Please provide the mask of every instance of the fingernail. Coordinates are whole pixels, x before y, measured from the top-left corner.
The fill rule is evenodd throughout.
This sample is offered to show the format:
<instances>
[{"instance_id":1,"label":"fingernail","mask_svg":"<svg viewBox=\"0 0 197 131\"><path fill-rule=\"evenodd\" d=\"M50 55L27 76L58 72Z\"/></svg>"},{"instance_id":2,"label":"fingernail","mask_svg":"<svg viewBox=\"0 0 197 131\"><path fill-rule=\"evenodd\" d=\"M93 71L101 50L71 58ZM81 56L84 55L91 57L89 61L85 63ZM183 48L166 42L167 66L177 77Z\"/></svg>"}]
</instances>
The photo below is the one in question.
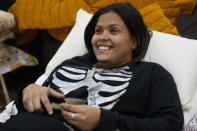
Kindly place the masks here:
<instances>
[{"instance_id":1,"label":"fingernail","mask_svg":"<svg viewBox=\"0 0 197 131\"><path fill-rule=\"evenodd\" d=\"M67 104L65 103L60 103L60 106L65 106Z\"/></svg>"},{"instance_id":2,"label":"fingernail","mask_svg":"<svg viewBox=\"0 0 197 131\"><path fill-rule=\"evenodd\" d=\"M53 111L51 111L50 110L49 115L52 115L53 113Z\"/></svg>"}]
</instances>

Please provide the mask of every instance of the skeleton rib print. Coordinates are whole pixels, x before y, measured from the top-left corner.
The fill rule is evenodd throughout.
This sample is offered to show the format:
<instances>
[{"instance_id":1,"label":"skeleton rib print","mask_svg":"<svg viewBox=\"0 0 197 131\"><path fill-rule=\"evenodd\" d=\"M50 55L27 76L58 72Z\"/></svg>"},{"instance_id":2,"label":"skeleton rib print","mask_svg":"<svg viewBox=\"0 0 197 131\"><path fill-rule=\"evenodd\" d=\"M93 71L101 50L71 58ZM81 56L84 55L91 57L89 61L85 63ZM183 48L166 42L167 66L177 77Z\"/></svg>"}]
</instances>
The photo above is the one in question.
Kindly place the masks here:
<instances>
[{"instance_id":1,"label":"skeleton rib print","mask_svg":"<svg viewBox=\"0 0 197 131\"><path fill-rule=\"evenodd\" d=\"M80 98L87 99L87 104L96 107L100 107L104 109L110 110L118 101L120 96L121 96L125 93L128 86L132 77L132 73L129 68L129 66L121 67L123 68L118 68L111 70L102 69L96 68L91 69L93 70L82 68L84 67L75 67L63 66L57 70L53 75L52 81L48 83L50 84L50 86L54 88L59 90L65 94L65 97L76 97Z\"/></svg>"}]
</instances>

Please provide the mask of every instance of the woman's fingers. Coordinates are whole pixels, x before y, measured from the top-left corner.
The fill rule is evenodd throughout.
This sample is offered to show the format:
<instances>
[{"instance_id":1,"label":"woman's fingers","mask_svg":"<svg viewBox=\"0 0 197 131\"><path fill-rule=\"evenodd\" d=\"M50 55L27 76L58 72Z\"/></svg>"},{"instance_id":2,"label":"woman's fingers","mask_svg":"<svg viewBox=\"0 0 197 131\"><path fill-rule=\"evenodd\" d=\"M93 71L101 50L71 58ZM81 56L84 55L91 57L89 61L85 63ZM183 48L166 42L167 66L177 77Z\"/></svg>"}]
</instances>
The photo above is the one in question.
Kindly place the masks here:
<instances>
[{"instance_id":1,"label":"woman's fingers","mask_svg":"<svg viewBox=\"0 0 197 131\"><path fill-rule=\"evenodd\" d=\"M37 96L35 99L34 97L34 100L32 102L33 106L33 110L35 110L32 112L38 112L39 113L43 112L43 111L40 100Z\"/></svg>"},{"instance_id":2,"label":"woman's fingers","mask_svg":"<svg viewBox=\"0 0 197 131\"><path fill-rule=\"evenodd\" d=\"M43 110L41 102L45 105L47 105L47 109L51 112L51 111L48 104L49 103L51 102L47 102L50 100L47 101L48 97L48 89L45 87L35 84L31 84L29 85L24 89L22 94L23 96L23 104L25 109L29 112L43 112ZM44 103L45 101L46 103L46 104ZM42 97L42 102L41 100Z\"/></svg>"},{"instance_id":3,"label":"woman's fingers","mask_svg":"<svg viewBox=\"0 0 197 131\"><path fill-rule=\"evenodd\" d=\"M68 112L64 110L63 109L61 113L65 120L71 124L77 127L78 127L78 125L82 122L77 118L80 118L79 114L80 116L80 114L69 112Z\"/></svg>"},{"instance_id":4,"label":"woman's fingers","mask_svg":"<svg viewBox=\"0 0 197 131\"><path fill-rule=\"evenodd\" d=\"M70 123L72 124L78 122L82 121L81 120L81 116L82 117L84 116L79 114L81 114L81 110L83 110L81 106L82 105L74 105L63 103L61 105L60 103L62 115L65 119L66 120Z\"/></svg>"},{"instance_id":5,"label":"woman's fingers","mask_svg":"<svg viewBox=\"0 0 197 131\"><path fill-rule=\"evenodd\" d=\"M40 95L40 100L41 102L44 106L49 115L53 114L53 110L49 99L48 96L51 96L59 99L63 99L64 97L64 95L63 94L56 91L51 88L45 87L44 87L47 93L42 93L44 94Z\"/></svg>"},{"instance_id":6,"label":"woman's fingers","mask_svg":"<svg viewBox=\"0 0 197 131\"><path fill-rule=\"evenodd\" d=\"M61 103L60 105L62 109L67 111L70 112L81 112L86 109L82 108L81 109L81 105L76 105L64 103Z\"/></svg>"},{"instance_id":7,"label":"woman's fingers","mask_svg":"<svg viewBox=\"0 0 197 131\"><path fill-rule=\"evenodd\" d=\"M23 105L26 110L26 111L31 112L35 111L34 110L33 104L31 100L27 101L26 99L23 99Z\"/></svg>"},{"instance_id":8,"label":"woman's fingers","mask_svg":"<svg viewBox=\"0 0 197 131\"><path fill-rule=\"evenodd\" d=\"M77 119L77 115L79 115L77 113L69 112L64 110L63 112L62 110L62 116L68 121L74 120L73 121Z\"/></svg>"},{"instance_id":9,"label":"woman's fingers","mask_svg":"<svg viewBox=\"0 0 197 131\"><path fill-rule=\"evenodd\" d=\"M53 114L53 110L51 106L51 104L48 98L48 96L44 95L45 96L41 96L40 100L43 104L45 108L49 115Z\"/></svg>"},{"instance_id":10,"label":"woman's fingers","mask_svg":"<svg viewBox=\"0 0 197 131\"><path fill-rule=\"evenodd\" d=\"M58 92L51 88L48 88L48 96L51 96L56 98L63 99L64 98L64 94Z\"/></svg>"},{"instance_id":11,"label":"woman's fingers","mask_svg":"<svg viewBox=\"0 0 197 131\"><path fill-rule=\"evenodd\" d=\"M37 113L43 112L43 109L42 104L50 116L53 112L51 105L51 104L48 97L51 96L59 99L63 99L64 97L64 95L63 94L56 91L50 88L42 86L35 84L29 84L23 91L23 104L25 109L29 112L39 112Z\"/></svg>"},{"instance_id":12,"label":"woman's fingers","mask_svg":"<svg viewBox=\"0 0 197 131\"><path fill-rule=\"evenodd\" d=\"M25 109L29 112L42 112L43 111L41 105L40 100L38 96L34 96L26 94L24 94L23 97L23 104Z\"/></svg>"},{"instance_id":13,"label":"woman's fingers","mask_svg":"<svg viewBox=\"0 0 197 131\"><path fill-rule=\"evenodd\" d=\"M60 104L61 108L62 115L65 119L67 121L71 124L82 130L91 130L98 125L98 124L100 120L100 109L86 105L74 105L63 103Z\"/></svg>"}]
</instances>

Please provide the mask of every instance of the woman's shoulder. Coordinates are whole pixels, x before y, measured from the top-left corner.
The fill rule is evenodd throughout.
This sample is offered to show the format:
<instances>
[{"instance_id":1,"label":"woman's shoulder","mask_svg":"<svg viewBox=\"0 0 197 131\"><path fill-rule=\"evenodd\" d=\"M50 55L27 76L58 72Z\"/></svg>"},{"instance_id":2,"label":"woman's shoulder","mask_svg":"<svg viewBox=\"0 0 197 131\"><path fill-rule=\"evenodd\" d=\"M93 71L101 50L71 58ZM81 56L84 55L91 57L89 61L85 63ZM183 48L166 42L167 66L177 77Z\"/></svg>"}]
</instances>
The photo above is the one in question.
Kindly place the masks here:
<instances>
[{"instance_id":1,"label":"woman's shoulder","mask_svg":"<svg viewBox=\"0 0 197 131\"><path fill-rule=\"evenodd\" d=\"M153 68L161 68L165 69L163 66L158 63L145 61L138 61L140 62L136 62L136 66L150 67Z\"/></svg>"},{"instance_id":2,"label":"woman's shoulder","mask_svg":"<svg viewBox=\"0 0 197 131\"><path fill-rule=\"evenodd\" d=\"M166 74L170 74L168 70L164 67L158 63L153 62L141 61L139 62L137 62L134 66L135 70L140 70L146 72L157 73Z\"/></svg>"},{"instance_id":3,"label":"woman's shoulder","mask_svg":"<svg viewBox=\"0 0 197 131\"><path fill-rule=\"evenodd\" d=\"M157 67L160 68L165 68L163 66L158 63L145 61L141 61L136 64L138 64L142 66L156 67L157 69Z\"/></svg>"}]
</instances>

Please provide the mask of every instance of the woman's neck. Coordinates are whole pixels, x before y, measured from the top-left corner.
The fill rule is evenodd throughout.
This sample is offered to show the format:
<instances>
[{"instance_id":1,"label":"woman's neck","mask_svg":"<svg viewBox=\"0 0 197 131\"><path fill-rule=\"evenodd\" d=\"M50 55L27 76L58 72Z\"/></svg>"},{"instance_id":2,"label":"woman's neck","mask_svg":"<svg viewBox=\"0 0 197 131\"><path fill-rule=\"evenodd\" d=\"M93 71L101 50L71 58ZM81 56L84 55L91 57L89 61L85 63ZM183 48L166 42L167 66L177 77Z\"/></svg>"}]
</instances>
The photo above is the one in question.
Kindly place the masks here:
<instances>
[{"instance_id":1,"label":"woman's neck","mask_svg":"<svg viewBox=\"0 0 197 131\"><path fill-rule=\"evenodd\" d=\"M118 64L114 65L115 64L104 63L100 62L93 64L93 67L107 69L111 69L115 68L122 67L129 64L131 61L130 62L122 64Z\"/></svg>"}]
</instances>

